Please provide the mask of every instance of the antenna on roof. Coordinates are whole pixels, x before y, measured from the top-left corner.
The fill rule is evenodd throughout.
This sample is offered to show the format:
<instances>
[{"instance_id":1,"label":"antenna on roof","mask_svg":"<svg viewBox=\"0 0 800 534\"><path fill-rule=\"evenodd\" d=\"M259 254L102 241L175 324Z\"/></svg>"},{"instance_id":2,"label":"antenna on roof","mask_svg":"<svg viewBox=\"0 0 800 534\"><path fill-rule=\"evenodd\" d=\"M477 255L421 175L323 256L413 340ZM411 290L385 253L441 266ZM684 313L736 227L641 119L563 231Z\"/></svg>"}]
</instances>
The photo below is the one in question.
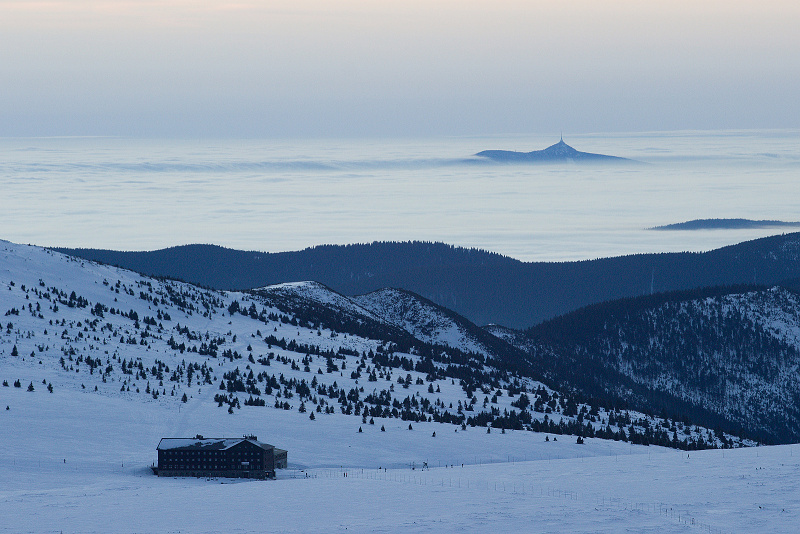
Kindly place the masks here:
<instances>
[{"instance_id":1,"label":"antenna on roof","mask_svg":"<svg viewBox=\"0 0 800 534\"><path fill-rule=\"evenodd\" d=\"M563 131L561 131L560 134L560 142L563 142Z\"/></svg>"}]
</instances>

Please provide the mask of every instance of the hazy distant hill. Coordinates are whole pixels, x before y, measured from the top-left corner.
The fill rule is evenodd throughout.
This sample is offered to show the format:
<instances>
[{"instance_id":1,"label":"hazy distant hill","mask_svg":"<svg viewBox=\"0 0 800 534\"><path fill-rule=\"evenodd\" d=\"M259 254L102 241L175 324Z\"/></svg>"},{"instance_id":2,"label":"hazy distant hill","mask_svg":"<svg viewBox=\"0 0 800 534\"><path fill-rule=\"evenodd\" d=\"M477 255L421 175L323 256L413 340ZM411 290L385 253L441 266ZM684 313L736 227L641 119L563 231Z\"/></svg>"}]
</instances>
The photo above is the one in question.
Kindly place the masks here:
<instances>
[{"instance_id":1,"label":"hazy distant hill","mask_svg":"<svg viewBox=\"0 0 800 534\"><path fill-rule=\"evenodd\" d=\"M583 152L579 151L568 145L561 139L559 142L545 149L528 152L522 152L502 150L487 150L477 153L476 156L488 158L495 161L513 163L537 163L560 162L633 162L633 160L619 157L606 155Z\"/></svg>"},{"instance_id":2,"label":"hazy distant hill","mask_svg":"<svg viewBox=\"0 0 800 534\"><path fill-rule=\"evenodd\" d=\"M800 227L800 222L796 222L773 220L755 220L739 218L733 218L731 219L698 219L684 222L652 227L651 230L698 230L721 229L749 229L791 227Z\"/></svg>"},{"instance_id":3,"label":"hazy distant hill","mask_svg":"<svg viewBox=\"0 0 800 534\"><path fill-rule=\"evenodd\" d=\"M325 245L294 252L272 253L238 251L211 245L189 245L149 252L122 252L87 249L56 249L65 253L131 269L142 273L176 278L217 289L245 289L286 282L314 280L347 295L362 294L385 288L406 289L459 313L477 324L495 323L518 328L526 328L545 320L592 303L658 292L743 283L775 284L787 279L800 278L800 232L754 240L704 253L678 253L644 254L575 262L551 263L526 263L494 253L427 242L379 243L339 246Z\"/></svg>"}]
</instances>

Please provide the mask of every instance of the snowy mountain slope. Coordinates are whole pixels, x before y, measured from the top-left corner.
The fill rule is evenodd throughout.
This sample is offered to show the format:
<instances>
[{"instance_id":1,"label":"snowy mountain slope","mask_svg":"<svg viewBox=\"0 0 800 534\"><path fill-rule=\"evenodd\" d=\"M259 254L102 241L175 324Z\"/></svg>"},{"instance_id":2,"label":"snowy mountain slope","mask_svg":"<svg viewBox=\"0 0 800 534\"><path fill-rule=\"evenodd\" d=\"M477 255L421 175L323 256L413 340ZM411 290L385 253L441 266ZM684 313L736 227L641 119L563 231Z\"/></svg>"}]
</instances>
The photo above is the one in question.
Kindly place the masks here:
<instances>
[{"instance_id":1,"label":"snowy mountain slope","mask_svg":"<svg viewBox=\"0 0 800 534\"><path fill-rule=\"evenodd\" d=\"M687 423L589 403L502 367L502 361L481 363L458 349L426 343L316 286L265 288L262 293L219 292L77 260L39 248L0 242L0 532L465 532L475 530L524 532L530 528L561 532L795 532L800 510L798 445L690 452L636 444L674 435L682 441L675 447L735 446L752 443ZM638 308L603 309L597 324L583 317L575 340L588 347L606 325L616 325L619 339L629 342L640 340L633 317L653 325L673 316L679 338L692 342L691 332L718 331L720 340L740 339L743 346L785 348L798 338L796 294L782 290L732 293ZM245 433L289 450L290 469L280 472L278 482L235 482L234 480L161 479L149 472L159 438L199 434L237 438ZM360 334L363 324L374 324L406 344ZM553 335L548 359L563 358L563 338ZM750 326L754 336L730 329L735 324ZM583 360L577 370L588 373L592 360ZM544 332L528 339L540 347ZM708 337L695 335L709 353ZM331 328L332 323L352 326L352 330ZM584 434L585 442L577 445L575 433Z\"/></svg>"},{"instance_id":2,"label":"snowy mountain slope","mask_svg":"<svg viewBox=\"0 0 800 534\"><path fill-rule=\"evenodd\" d=\"M340 331L357 332L366 336L394 342L406 346L414 343L413 338L408 332L385 321L350 298L344 296L317 282L308 282L286 283L257 289L251 292L260 296L277 308L298 318L308 324L325 325L329 328Z\"/></svg>"},{"instance_id":3,"label":"snowy mountain slope","mask_svg":"<svg viewBox=\"0 0 800 534\"><path fill-rule=\"evenodd\" d=\"M286 283L260 288L253 291L269 297L280 299L289 306L296 305L307 305L312 303L343 315L358 319L374 321L381 320L364 308L359 306L354 300L344 296L317 282L307 281L306 282Z\"/></svg>"},{"instance_id":4,"label":"snowy mountain slope","mask_svg":"<svg viewBox=\"0 0 800 534\"><path fill-rule=\"evenodd\" d=\"M302 420L344 416L367 425L381 426L393 421L444 423L465 428L474 426L577 434L690 448L742 444L747 442L641 413L609 409L554 390L496 359L450 347L425 343L316 283L285 285L249 293L212 291L173 281L152 279L124 270L75 260L46 250L4 243L0 250L0 312L3 318L0 333L0 363L5 387L40 390L79 389L138 402L166 404L197 410L227 410L231 415L241 410L290 411ZM682 429L679 442L669 439L670 429ZM187 436L197 432L183 428Z\"/></svg>"},{"instance_id":5,"label":"snowy mountain slope","mask_svg":"<svg viewBox=\"0 0 800 534\"><path fill-rule=\"evenodd\" d=\"M491 354L498 349L498 339L459 315L413 293L402 289L382 289L363 295L352 297L354 301L389 323L404 329L418 339L429 343L445 345L465 351Z\"/></svg>"},{"instance_id":6,"label":"snowy mountain slope","mask_svg":"<svg viewBox=\"0 0 800 534\"><path fill-rule=\"evenodd\" d=\"M439 343L475 352L482 352L486 349L469 334L466 329L453 318L442 313L441 308L429 301L423 302L421 298L415 296L409 292L396 289L382 289L368 294L354 297L353 300L382 318L382 319L407 331L419 339L431 343Z\"/></svg>"},{"instance_id":7,"label":"snowy mountain slope","mask_svg":"<svg viewBox=\"0 0 800 534\"><path fill-rule=\"evenodd\" d=\"M398 347L408 348L416 342L452 348L466 354L473 353L481 355L480 366L485 361L494 361L512 369L517 369L525 356L511 345L485 331L459 315L415 294L404 290L386 289L355 297L346 297L317 282L283 283L253 291L268 300L272 305L291 313L310 324L324 324L335 330L349 332L393 342Z\"/></svg>"},{"instance_id":8,"label":"snowy mountain slope","mask_svg":"<svg viewBox=\"0 0 800 534\"><path fill-rule=\"evenodd\" d=\"M717 291L712 295L664 296L612 303L587 308L528 331L533 354L554 373L565 378L579 389L601 391L648 411L689 413L696 422L782 442L800 440L800 298L797 293L778 287L769 290ZM583 369L580 375L569 370Z\"/></svg>"},{"instance_id":9,"label":"snowy mountain slope","mask_svg":"<svg viewBox=\"0 0 800 534\"><path fill-rule=\"evenodd\" d=\"M530 351L534 344L524 332L525 331L518 330L500 325L492 324L482 327L486 332L512 345L517 347L526 352Z\"/></svg>"}]
</instances>

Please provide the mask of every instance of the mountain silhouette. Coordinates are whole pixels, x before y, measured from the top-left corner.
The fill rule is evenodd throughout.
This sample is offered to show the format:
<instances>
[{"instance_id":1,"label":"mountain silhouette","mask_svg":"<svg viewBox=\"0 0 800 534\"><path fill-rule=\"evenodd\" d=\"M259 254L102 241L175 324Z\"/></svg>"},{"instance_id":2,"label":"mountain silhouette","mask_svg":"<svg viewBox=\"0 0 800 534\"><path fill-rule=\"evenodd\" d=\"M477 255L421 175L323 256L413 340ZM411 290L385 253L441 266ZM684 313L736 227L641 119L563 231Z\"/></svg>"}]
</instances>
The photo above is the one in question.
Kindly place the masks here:
<instances>
[{"instance_id":1,"label":"mountain silhouette","mask_svg":"<svg viewBox=\"0 0 800 534\"><path fill-rule=\"evenodd\" d=\"M147 274L177 278L217 289L248 289L286 282L317 281L345 295L358 295L386 288L403 288L465 316L478 325L494 323L517 328L524 328L593 303L662 292L743 283L766 285L794 279L800 288L800 232L758 239L702 253L641 254L572 262L524 262L490 252L427 242L381 242L353 245L322 245L300 251L273 253L234 250L212 245L187 245L149 252L127 252L85 249L55 249L67 254L123 267Z\"/></svg>"},{"instance_id":2,"label":"mountain silhouette","mask_svg":"<svg viewBox=\"0 0 800 534\"><path fill-rule=\"evenodd\" d=\"M633 162L633 160L621 157L598 154L578 151L564 142L562 137L559 142L544 149L527 152L522 152L502 150L487 150L477 153L476 156L487 158L498 162L519 163L532 162L530 163L563 162Z\"/></svg>"}]
</instances>

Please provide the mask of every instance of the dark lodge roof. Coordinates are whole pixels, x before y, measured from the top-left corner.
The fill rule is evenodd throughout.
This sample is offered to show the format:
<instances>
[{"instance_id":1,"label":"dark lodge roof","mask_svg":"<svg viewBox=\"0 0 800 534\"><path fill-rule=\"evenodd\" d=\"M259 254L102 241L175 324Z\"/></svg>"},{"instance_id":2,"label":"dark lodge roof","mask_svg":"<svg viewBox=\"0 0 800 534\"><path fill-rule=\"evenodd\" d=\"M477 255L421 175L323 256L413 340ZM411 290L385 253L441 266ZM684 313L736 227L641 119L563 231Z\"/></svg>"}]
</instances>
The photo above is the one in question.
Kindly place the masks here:
<instances>
[{"instance_id":1,"label":"dark lodge roof","mask_svg":"<svg viewBox=\"0 0 800 534\"><path fill-rule=\"evenodd\" d=\"M272 445L263 443L251 438L162 438L156 450L227 450L236 445L246 441L265 450L270 450L276 448Z\"/></svg>"}]
</instances>

